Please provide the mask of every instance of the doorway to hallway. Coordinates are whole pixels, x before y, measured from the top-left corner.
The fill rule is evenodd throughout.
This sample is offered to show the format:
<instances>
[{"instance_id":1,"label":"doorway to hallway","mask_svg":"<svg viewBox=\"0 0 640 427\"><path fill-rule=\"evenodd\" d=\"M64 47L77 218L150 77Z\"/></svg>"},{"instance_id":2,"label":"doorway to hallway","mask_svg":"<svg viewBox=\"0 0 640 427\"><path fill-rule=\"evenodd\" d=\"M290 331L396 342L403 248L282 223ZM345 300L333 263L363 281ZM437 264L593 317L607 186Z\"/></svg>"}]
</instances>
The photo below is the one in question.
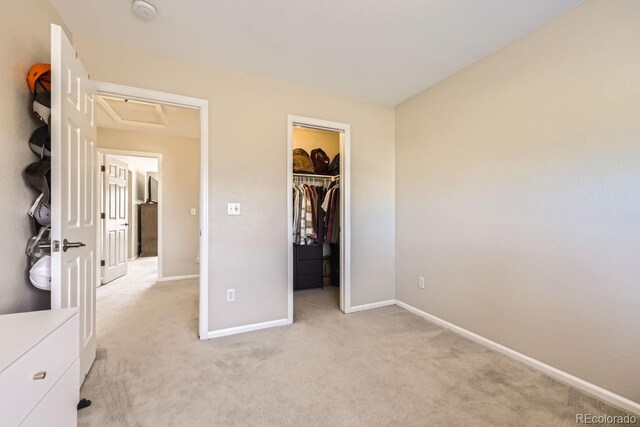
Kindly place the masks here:
<instances>
[{"instance_id":1,"label":"doorway to hallway","mask_svg":"<svg viewBox=\"0 0 640 427\"><path fill-rule=\"evenodd\" d=\"M163 155L154 153L145 153L141 155L126 151L98 149L101 166L101 223L100 244L102 255L102 277L101 284L107 284L128 275L130 262L139 258L151 257L156 258L155 262L145 264L149 268L153 266L153 275L157 281L160 276L158 259L162 223L158 220L158 216L161 194L160 189L161 177L160 166Z\"/></svg>"}]
</instances>

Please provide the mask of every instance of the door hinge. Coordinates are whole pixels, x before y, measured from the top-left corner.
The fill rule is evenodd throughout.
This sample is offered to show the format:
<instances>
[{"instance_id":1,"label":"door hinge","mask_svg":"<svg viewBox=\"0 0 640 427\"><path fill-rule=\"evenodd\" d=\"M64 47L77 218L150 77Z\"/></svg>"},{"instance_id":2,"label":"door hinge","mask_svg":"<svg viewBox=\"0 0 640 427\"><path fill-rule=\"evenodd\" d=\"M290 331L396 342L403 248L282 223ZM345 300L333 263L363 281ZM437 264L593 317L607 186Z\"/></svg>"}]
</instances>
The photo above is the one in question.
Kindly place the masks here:
<instances>
[{"instance_id":1,"label":"door hinge","mask_svg":"<svg viewBox=\"0 0 640 427\"><path fill-rule=\"evenodd\" d=\"M103 165L101 165L100 168L101 172L105 172L106 171L106 167Z\"/></svg>"},{"instance_id":2,"label":"door hinge","mask_svg":"<svg viewBox=\"0 0 640 427\"><path fill-rule=\"evenodd\" d=\"M105 219L105 213L100 213L100 219Z\"/></svg>"},{"instance_id":3,"label":"door hinge","mask_svg":"<svg viewBox=\"0 0 640 427\"><path fill-rule=\"evenodd\" d=\"M101 260L100 262L100 266L103 267L105 266L105 260Z\"/></svg>"}]
</instances>

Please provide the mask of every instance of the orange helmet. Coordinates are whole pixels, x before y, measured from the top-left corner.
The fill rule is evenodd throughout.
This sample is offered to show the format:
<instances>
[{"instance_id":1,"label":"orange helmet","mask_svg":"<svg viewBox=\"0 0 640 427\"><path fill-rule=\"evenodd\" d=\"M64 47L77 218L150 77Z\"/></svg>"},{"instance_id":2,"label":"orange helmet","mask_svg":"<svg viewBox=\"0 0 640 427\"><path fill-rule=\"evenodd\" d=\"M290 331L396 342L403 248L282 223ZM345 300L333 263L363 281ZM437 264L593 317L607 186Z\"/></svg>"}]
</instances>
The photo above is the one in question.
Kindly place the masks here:
<instances>
[{"instance_id":1,"label":"orange helmet","mask_svg":"<svg viewBox=\"0 0 640 427\"><path fill-rule=\"evenodd\" d=\"M51 83L51 79L50 74L51 68L50 64L39 63L35 64L31 67L27 76L27 82L30 90L34 93L36 92L36 87L38 83L47 91L51 90L50 89Z\"/></svg>"}]
</instances>

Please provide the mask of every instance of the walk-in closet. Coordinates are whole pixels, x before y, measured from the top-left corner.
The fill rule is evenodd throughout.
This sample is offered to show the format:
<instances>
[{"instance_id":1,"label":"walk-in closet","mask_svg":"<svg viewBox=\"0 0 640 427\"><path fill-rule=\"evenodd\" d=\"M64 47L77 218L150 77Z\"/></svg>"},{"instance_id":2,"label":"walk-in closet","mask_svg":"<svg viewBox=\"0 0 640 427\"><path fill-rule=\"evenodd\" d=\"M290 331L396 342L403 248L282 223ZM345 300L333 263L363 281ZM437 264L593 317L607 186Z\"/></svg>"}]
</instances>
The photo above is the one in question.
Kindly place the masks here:
<instances>
[{"instance_id":1,"label":"walk-in closet","mask_svg":"<svg viewBox=\"0 0 640 427\"><path fill-rule=\"evenodd\" d=\"M293 292L298 292L318 288L331 294L337 309L340 305L340 275L341 211L340 201L341 181L340 148L341 132L333 130L296 125L293 128L293 192Z\"/></svg>"}]
</instances>

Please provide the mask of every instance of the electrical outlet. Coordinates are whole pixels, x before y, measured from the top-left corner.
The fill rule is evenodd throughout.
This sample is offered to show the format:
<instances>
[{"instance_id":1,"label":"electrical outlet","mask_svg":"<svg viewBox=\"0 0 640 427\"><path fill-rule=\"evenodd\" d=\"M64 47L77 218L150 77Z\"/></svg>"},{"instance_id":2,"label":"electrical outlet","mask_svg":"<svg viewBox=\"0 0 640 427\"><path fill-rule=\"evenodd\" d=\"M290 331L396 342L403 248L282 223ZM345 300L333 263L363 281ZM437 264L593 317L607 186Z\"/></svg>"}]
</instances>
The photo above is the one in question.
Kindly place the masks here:
<instances>
[{"instance_id":1,"label":"electrical outlet","mask_svg":"<svg viewBox=\"0 0 640 427\"><path fill-rule=\"evenodd\" d=\"M234 302L235 300L235 289L227 289L227 302Z\"/></svg>"},{"instance_id":2,"label":"electrical outlet","mask_svg":"<svg viewBox=\"0 0 640 427\"><path fill-rule=\"evenodd\" d=\"M197 212L196 209L197 208L191 208L190 210L190 214L191 216L195 216Z\"/></svg>"},{"instance_id":3,"label":"electrical outlet","mask_svg":"<svg viewBox=\"0 0 640 427\"><path fill-rule=\"evenodd\" d=\"M418 283L419 288L424 289L425 289L426 285L426 281L424 277L419 277L419 285Z\"/></svg>"}]
</instances>

